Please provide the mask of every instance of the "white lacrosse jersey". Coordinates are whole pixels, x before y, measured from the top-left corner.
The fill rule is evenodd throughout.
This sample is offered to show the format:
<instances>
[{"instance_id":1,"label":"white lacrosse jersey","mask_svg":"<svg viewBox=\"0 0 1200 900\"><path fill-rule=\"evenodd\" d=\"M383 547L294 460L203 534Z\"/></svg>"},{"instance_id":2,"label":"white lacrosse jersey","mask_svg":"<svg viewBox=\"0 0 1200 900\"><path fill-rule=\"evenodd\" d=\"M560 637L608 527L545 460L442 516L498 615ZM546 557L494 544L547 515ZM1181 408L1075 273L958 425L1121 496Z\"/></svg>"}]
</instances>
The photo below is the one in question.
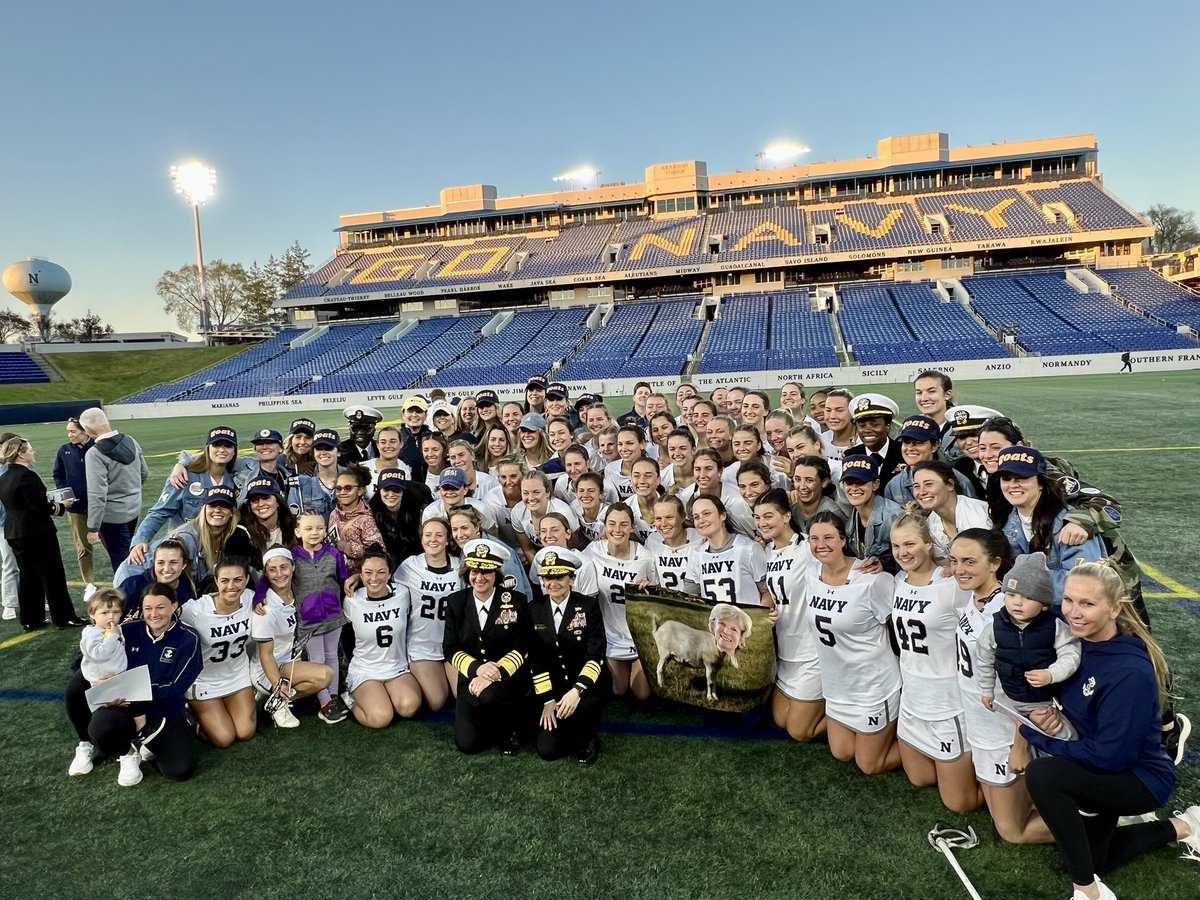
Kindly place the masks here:
<instances>
[{"instance_id":1,"label":"white lacrosse jersey","mask_svg":"<svg viewBox=\"0 0 1200 900\"><path fill-rule=\"evenodd\" d=\"M620 501L627 501L633 494L631 475L622 474L622 460L618 459L604 466L605 491L615 495Z\"/></svg>"},{"instance_id":2,"label":"white lacrosse jersey","mask_svg":"<svg viewBox=\"0 0 1200 900\"><path fill-rule=\"evenodd\" d=\"M655 576L653 580L660 587L681 592L688 592L685 584L688 559L704 544L704 539L694 529L688 528L686 532L686 541L681 547L668 547L658 531L651 532L646 542L646 548L653 556Z\"/></svg>"},{"instance_id":3,"label":"white lacrosse jersey","mask_svg":"<svg viewBox=\"0 0 1200 900\"><path fill-rule=\"evenodd\" d=\"M225 697L251 686L251 656L254 649L251 639L251 625L253 594L249 589L242 592L239 608L229 615L217 613L214 598L207 594L182 605L179 611L179 619L196 630L200 638L203 667L191 690L191 699L207 700Z\"/></svg>"},{"instance_id":4,"label":"white lacrosse jersey","mask_svg":"<svg viewBox=\"0 0 1200 900\"><path fill-rule=\"evenodd\" d=\"M684 577L699 589L699 595L712 604L725 603L759 606L763 605L759 588L766 575L766 553L756 542L741 534L733 534L731 542L721 551L712 551L706 541L690 554Z\"/></svg>"},{"instance_id":5,"label":"white lacrosse jersey","mask_svg":"<svg viewBox=\"0 0 1200 900\"><path fill-rule=\"evenodd\" d=\"M272 589L268 589L263 602L258 609L265 611L260 615L256 609L250 617L251 639L256 642L272 641L272 654L277 666L281 667L292 659L292 654L298 617L298 609L294 603L287 603ZM260 655L255 653L251 665L253 679L257 683L264 683L266 679L261 664Z\"/></svg>"},{"instance_id":6,"label":"white lacrosse jersey","mask_svg":"<svg viewBox=\"0 0 1200 900\"><path fill-rule=\"evenodd\" d=\"M604 621L609 655L615 658L634 658L636 651L626 618L625 605L625 591L640 582L653 580L653 561L649 552L635 541L629 544L631 558L627 560L617 559L609 554L607 539L590 543L583 553L595 567L598 596Z\"/></svg>"},{"instance_id":7,"label":"white lacrosse jersey","mask_svg":"<svg viewBox=\"0 0 1200 900\"><path fill-rule=\"evenodd\" d=\"M522 533L532 542L533 546L540 549L542 545L538 530L538 526L525 503L521 500L512 510L512 526L515 531ZM579 528L579 520L569 504L555 497L551 497L548 503L547 512L558 513L566 518L570 532L574 534Z\"/></svg>"},{"instance_id":8,"label":"white lacrosse jersey","mask_svg":"<svg viewBox=\"0 0 1200 900\"><path fill-rule=\"evenodd\" d=\"M811 622L806 620L804 613L806 602L806 580L818 566L806 541L797 533L789 544L779 547L769 546L766 551L766 586L779 611L779 617L774 628L778 658L790 661L803 662L815 659L817 655L817 639Z\"/></svg>"},{"instance_id":9,"label":"white lacrosse jersey","mask_svg":"<svg viewBox=\"0 0 1200 900\"><path fill-rule=\"evenodd\" d=\"M956 629L958 683L964 714L964 722L968 743L981 749L1002 749L1012 744L1015 728L1011 719L1004 714L987 710L982 704L982 692L979 687L975 665L975 648L984 626L992 622L994 615L1004 607L1004 593L998 589L980 611L970 598L960 613ZM1001 686L997 680L994 699L1006 699Z\"/></svg>"},{"instance_id":10,"label":"white lacrosse jersey","mask_svg":"<svg viewBox=\"0 0 1200 900\"><path fill-rule=\"evenodd\" d=\"M962 706L957 681L956 630L964 594L939 566L934 572L930 584L920 587L909 584L907 573L901 572L895 576L895 587L892 608L892 625L900 650L900 667L904 688L901 700L901 708L927 721L937 721L961 714Z\"/></svg>"},{"instance_id":11,"label":"white lacrosse jersey","mask_svg":"<svg viewBox=\"0 0 1200 900\"><path fill-rule=\"evenodd\" d=\"M407 588L410 596L410 610L407 635L407 648L410 661L437 661L443 659L443 643L447 596L466 586L459 574L461 559L448 555L446 568L430 568L424 553L405 559L393 576L393 580Z\"/></svg>"},{"instance_id":12,"label":"white lacrosse jersey","mask_svg":"<svg viewBox=\"0 0 1200 900\"><path fill-rule=\"evenodd\" d=\"M355 641L354 652L347 674L348 685L357 685L370 680L387 681L408 671L407 630L410 607L409 589L402 584L398 585L393 582L389 586L389 592L385 597L377 599L368 598L365 586L344 600L343 610L354 631Z\"/></svg>"},{"instance_id":13,"label":"white lacrosse jersey","mask_svg":"<svg viewBox=\"0 0 1200 900\"><path fill-rule=\"evenodd\" d=\"M818 643L818 655L824 695L830 701L857 706L875 706L890 697L901 687L899 666L890 646L887 628L894 592L894 578L886 573L864 574L859 570L852 570L847 585L833 586L821 582L818 571L814 569L813 577L806 579L807 606L805 616L815 632Z\"/></svg>"}]
</instances>

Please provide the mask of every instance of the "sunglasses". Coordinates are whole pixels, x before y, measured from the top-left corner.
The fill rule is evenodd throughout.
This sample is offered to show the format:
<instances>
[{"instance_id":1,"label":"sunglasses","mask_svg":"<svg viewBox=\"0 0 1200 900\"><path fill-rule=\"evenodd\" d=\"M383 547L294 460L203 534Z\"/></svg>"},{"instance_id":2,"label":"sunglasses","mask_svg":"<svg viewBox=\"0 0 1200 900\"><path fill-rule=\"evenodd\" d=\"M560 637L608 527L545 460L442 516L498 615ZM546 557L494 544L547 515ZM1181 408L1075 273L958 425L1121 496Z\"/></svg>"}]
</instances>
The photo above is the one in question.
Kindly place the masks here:
<instances>
[{"instance_id":1,"label":"sunglasses","mask_svg":"<svg viewBox=\"0 0 1200 900\"><path fill-rule=\"evenodd\" d=\"M1015 424L1011 418L1003 416L997 416L987 419L980 427L979 431L988 430L993 427L1013 426Z\"/></svg>"},{"instance_id":2,"label":"sunglasses","mask_svg":"<svg viewBox=\"0 0 1200 900\"><path fill-rule=\"evenodd\" d=\"M333 489L337 493L348 493L353 491L359 489L359 485L338 485Z\"/></svg>"}]
</instances>

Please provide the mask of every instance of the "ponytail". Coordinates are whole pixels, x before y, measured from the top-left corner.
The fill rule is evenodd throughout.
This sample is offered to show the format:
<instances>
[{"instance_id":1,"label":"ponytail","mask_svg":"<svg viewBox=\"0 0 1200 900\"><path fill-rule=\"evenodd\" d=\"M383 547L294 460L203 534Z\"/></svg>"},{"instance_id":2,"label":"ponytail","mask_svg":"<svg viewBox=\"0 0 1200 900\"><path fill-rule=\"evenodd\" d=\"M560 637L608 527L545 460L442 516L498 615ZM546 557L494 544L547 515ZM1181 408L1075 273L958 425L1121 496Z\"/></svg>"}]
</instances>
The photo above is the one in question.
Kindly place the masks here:
<instances>
[{"instance_id":1,"label":"ponytail","mask_svg":"<svg viewBox=\"0 0 1200 900\"><path fill-rule=\"evenodd\" d=\"M1104 559L1098 562L1084 562L1067 571L1067 579L1078 577L1090 577L1100 585L1102 594L1109 606L1117 608L1116 627L1120 633L1129 634L1139 639L1145 647L1153 668L1158 689L1160 711L1168 708L1173 697L1170 687L1169 668L1163 651L1139 615L1125 586L1120 571L1110 559Z\"/></svg>"}]
</instances>

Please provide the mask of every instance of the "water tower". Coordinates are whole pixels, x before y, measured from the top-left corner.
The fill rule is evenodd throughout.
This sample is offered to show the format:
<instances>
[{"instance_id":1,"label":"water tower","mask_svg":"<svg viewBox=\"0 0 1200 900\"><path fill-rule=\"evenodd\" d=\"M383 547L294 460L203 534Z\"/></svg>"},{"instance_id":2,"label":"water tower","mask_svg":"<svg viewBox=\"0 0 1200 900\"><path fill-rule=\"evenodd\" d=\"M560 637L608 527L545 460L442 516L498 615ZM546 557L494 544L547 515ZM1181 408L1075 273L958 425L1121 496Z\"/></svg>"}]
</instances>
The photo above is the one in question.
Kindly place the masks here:
<instances>
[{"instance_id":1,"label":"water tower","mask_svg":"<svg viewBox=\"0 0 1200 900\"><path fill-rule=\"evenodd\" d=\"M24 260L13 263L3 271L3 287L30 308L43 341L49 341L50 314L52 307L70 291L72 284L69 273L61 266L42 258L29 257Z\"/></svg>"}]
</instances>

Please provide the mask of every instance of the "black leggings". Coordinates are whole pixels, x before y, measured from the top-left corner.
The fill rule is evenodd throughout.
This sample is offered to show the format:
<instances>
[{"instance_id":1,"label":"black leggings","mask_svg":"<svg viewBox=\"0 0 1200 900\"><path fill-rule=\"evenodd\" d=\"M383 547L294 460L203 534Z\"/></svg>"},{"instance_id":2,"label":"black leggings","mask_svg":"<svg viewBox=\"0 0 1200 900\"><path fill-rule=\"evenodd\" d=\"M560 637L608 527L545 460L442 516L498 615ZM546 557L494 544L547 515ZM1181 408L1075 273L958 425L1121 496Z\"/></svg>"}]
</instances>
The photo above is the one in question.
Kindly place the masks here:
<instances>
[{"instance_id":1,"label":"black leggings","mask_svg":"<svg viewBox=\"0 0 1200 900\"><path fill-rule=\"evenodd\" d=\"M90 742L102 755L117 756L128 753L136 735L134 719L138 712L137 705L126 708L114 707L102 707L92 712L89 708L84 694L89 684L77 670L71 677L66 687L66 707L68 716L80 740ZM162 722L162 728L145 744L155 755L154 765L164 777L177 781L187 780L194 774L196 766L196 753L195 740L186 720L181 717L169 717Z\"/></svg>"},{"instance_id":2,"label":"black leggings","mask_svg":"<svg viewBox=\"0 0 1200 900\"><path fill-rule=\"evenodd\" d=\"M1095 875L1107 873L1144 854L1177 839L1174 827L1169 821L1157 821L1116 828L1119 816L1145 814L1160 806L1139 778L1131 772L1109 773L1092 769L1072 760L1059 757L1046 757L1032 760L1026 770L1026 785L1035 804L1063 854L1065 865L1074 883L1084 885L1092 883ZM1096 815L1082 817L1080 810Z\"/></svg>"}]
</instances>

